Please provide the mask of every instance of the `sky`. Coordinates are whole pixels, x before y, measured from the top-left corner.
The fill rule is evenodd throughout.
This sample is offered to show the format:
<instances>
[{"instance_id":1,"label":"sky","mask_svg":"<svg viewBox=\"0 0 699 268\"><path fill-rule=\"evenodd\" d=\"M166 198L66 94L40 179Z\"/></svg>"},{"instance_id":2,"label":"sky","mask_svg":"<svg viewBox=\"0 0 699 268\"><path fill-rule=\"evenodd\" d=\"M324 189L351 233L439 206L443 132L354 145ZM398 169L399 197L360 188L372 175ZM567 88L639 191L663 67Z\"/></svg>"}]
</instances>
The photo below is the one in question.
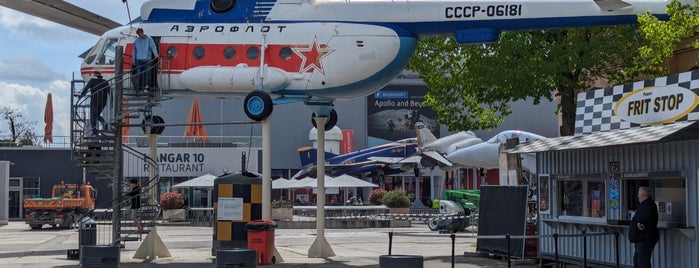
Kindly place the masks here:
<instances>
[{"instance_id":1,"label":"sky","mask_svg":"<svg viewBox=\"0 0 699 268\"><path fill-rule=\"evenodd\" d=\"M19 109L27 122L36 122L35 133L40 136L44 136L44 109L48 93L52 94L54 113L53 136L68 136L70 129L70 83L73 78L80 79L79 73L81 60L78 56L98 42L98 36L25 14L8 8L0 7L0 108L7 106ZM121 24L126 24L128 20L127 5L120 0L65 0L70 3L110 19ZM147 0L129 0L128 4L132 19L138 16L141 4ZM8 123L0 119L0 136L11 136Z\"/></svg>"}]
</instances>

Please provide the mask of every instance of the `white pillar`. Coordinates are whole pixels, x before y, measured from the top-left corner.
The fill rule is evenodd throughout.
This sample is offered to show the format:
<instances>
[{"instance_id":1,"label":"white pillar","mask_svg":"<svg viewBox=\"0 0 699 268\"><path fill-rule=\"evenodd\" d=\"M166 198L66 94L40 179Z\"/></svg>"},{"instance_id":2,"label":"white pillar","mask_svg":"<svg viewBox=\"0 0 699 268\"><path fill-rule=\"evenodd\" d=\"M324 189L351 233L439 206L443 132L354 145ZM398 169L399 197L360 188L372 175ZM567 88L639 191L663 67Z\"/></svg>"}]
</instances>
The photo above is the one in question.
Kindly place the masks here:
<instances>
[{"instance_id":1,"label":"white pillar","mask_svg":"<svg viewBox=\"0 0 699 268\"><path fill-rule=\"evenodd\" d=\"M316 237L308 252L308 258L322 258L335 256L335 254L325 237L325 213L324 209L325 199L325 187L324 183L325 175L325 133L324 128L327 118L325 117L315 117L314 119L318 128L318 132L317 165L317 214L316 226L317 224L317 232Z\"/></svg>"}]
</instances>

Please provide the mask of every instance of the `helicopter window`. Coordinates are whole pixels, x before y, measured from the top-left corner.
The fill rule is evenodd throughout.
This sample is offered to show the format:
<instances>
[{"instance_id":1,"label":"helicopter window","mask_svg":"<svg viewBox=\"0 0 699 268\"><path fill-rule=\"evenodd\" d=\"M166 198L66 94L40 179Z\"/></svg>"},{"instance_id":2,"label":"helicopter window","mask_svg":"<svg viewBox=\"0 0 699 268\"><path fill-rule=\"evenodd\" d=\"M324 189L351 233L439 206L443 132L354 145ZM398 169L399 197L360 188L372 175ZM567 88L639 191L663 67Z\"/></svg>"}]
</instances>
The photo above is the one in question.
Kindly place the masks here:
<instances>
[{"instance_id":1,"label":"helicopter window","mask_svg":"<svg viewBox=\"0 0 699 268\"><path fill-rule=\"evenodd\" d=\"M169 46L167 49L166 53L167 57L172 58L176 57L177 53L177 48L174 46Z\"/></svg>"},{"instance_id":2,"label":"helicopter window","mask_svg":"<svg viewBox=\"0 0 699 268\"><path fill-rule=\"evenodd\" d=\"M256 59L259 55L259 51L258 48L253 46L254 47L249 47L246 53L248 59L252 60Z\"/></svg>"},{"instance_id":3,"label":"helicopter window","mask_svg":"<svg viewBox=\"0 0 699 268\"><path fill-rule=\"evenodd\" d=\"M235 57L236 53L235 49L233 47L229 46L225 48L223 52L225 58L230 60L231 59Z\"/></svg>"},{"instance_id":4,"label":"helicopter window","mask_svg":"<svg viewBox=\"0 0 699 268\"><path fill-rule=\"evenodd\" d=\"M94 46L92 48L85 58L84 63L87 64L92 64L95 59L96 58L98 53L104 45L106 39L99 39L98 43Z\"/></svg>"},{"instance_id":5,"label":"helicopter window","mask_svg":"<svg viewBox=\"0 0 699 268\"><path fill-rule=\"evenodd\" d=\"M193 52L193 56L197 59L202 59L204 57L205 53L205 49L201 46L198 46L194 48Z\"/></svg>"},{"instance_id":6,"label":"helicopter window","mask_svg":"<svg viewBox=\"0 0 699 268\"><path fill-rule=\"evenodd\" d=\"M287 60L291 59L292 55L292 50L288 47L284 47L280 50L279 55L282 60Z\"/></svg>"},{"instance_id":7,"label":"helicopter window","mask_svg":"<svg viewBox=\"0 0 699 268\"><path fill-rule=\"evenodd\" d=\"M115 38L104 39L104 42L99 42L95 49L95 56L98 60L94 64L101 65L113 65L115 61L115 57L116 45L118 40Z\"/></svg>"},{"instance_id":8,"label":"helicopter window","mask_svg":"<svg viewBox=\"0 0 699 268\"><path fill-rule=\"evenodd\" d=\"M236 0L211 0L210 2L210 6L211 8L214 12L219 13L225 12L231 9L232 9L236 2Z\"/></svg>"}]
</instances>

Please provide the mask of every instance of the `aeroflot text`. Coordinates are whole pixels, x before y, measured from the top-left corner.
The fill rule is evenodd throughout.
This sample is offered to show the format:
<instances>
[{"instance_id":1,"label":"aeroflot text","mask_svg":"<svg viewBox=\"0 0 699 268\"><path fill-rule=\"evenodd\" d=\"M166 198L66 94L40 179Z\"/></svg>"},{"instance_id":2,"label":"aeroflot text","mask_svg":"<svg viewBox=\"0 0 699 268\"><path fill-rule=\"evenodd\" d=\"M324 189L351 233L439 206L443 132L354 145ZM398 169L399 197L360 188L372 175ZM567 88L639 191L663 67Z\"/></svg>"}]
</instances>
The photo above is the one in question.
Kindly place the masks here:
<instances>
[{"instance_id":1,"label":"aeroflot text","mask_svg":"<svg viewBox=\"0 0 699 268\"><path fill-rule=\"evenodd\" d=\"M518 5L498 5L476 6L470 6L448 7L445 8L445 18L449 19L460 18L471 18L487 16L488 17L505 17L522 16L522 5L520 4Z\"/></svg>"}]
</instances>

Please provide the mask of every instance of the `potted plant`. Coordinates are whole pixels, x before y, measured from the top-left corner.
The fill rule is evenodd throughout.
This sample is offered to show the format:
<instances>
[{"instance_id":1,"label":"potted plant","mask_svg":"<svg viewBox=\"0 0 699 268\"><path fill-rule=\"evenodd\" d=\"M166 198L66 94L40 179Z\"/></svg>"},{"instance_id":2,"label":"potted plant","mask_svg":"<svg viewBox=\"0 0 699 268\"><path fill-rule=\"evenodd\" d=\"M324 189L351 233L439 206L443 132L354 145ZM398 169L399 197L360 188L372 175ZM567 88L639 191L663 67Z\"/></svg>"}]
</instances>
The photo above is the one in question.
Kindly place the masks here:
<instances>
[{"instance_id":1,"label":"potted plant","mask_svg":"<svg viewBox=\"0 0 699 268\"><path fill-rule=\"evenodd\" d=\"M274 200L271 205L272 205L272 220L276 220L278 221L282 220L287 221L291 221L293 217L293 204L291 201L287 201L287 200L282 199L280 200Z\"/></svg>"},{"instance_id":2,"label":"potted plant","mask_svg":"<svg viewBox=\"0 0 699 268\"><path fill-rule=\"evenodd\" d=\"M384 195L387 192L383 189L379 188L372 190L369 197L369 203L372 205L381 205L381 199Z\"/></svg>"},{"instance_id":3,"label":"potted plant","mask_svg":"<svg viewBox=\"0 0 699 268\"><path fill-rule=\"evenodd\" d=\"M410 199L407 193L403 190L392 190L385 193L380 199L382 204L389 208L389 214L408 214L409 210L410 203Z\"/></svg>"},{"instance_id":4,"label":"potted plant","mask_svg":"<svg viewBox=\"0 0 699 268\"><path fill-rule=\"evenodd\" d=\"M184 221L186 216L186 212L183 208L184 203L184 199L180 193L176 192L167 192L160 195L160 205L163 210L163 220L176 221Z\"/></svg>"}]
</instances>

